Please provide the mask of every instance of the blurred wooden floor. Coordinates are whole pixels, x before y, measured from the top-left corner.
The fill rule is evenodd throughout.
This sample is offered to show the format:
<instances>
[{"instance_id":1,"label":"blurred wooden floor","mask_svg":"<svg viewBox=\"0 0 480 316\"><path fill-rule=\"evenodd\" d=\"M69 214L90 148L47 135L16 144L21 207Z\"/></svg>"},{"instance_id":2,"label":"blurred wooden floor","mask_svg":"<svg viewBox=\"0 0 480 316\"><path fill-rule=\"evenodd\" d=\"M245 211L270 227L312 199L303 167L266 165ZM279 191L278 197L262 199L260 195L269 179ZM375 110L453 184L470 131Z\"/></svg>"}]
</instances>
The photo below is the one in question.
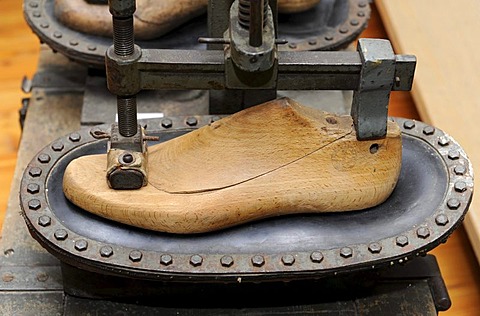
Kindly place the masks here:
<instances>
[{"instance_id":1,"label":"blurred wooden floor","mask_svg":"<svg viewBox=\"0 0 480 316\"><path fill-rule=\"evenodd\" d=\"M20 89L22 77L25 75L31 78L36 69L39 46L39 42L23 20L22 9L22 0L0 1L0 11L2 15L0 22L0 63L1 67L0 76L0 129L3 131L0 136L0 227L2 226L10 190L10 186L16 162L16 154L21 133L18 121L18 112L22 98L26 96ZM440 315L480 315L480 270L462 226L452 236L447 243L438 247L433 252L439 262L453 305L450 310ZM392 96L390 108L390 115L411 118L419 118L409 93L403 92L395 92ZM373 6L373 14L367 29L361 37L387 38L377 12Z\"/></svg>"}]
</instances>

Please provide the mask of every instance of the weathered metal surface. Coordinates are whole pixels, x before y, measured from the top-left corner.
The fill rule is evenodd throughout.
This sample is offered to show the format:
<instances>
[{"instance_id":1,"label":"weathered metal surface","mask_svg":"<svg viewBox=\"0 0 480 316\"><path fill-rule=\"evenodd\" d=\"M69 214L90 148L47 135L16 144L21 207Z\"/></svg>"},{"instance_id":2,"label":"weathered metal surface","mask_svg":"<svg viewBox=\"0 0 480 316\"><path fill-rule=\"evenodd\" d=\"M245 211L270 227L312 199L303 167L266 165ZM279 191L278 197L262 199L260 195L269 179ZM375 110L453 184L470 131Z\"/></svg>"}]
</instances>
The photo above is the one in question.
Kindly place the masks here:
<instances>
[{"instance_id":1,"label":"weathered metal surface","mask_svg":"<svg viewBox=\"0 0 480 316\"><path fill-rule=\"evenodd\" d=\"M63 144L63 150L53 150L53 143L39 152L26 169L20 190L22 207L27 224L33 236L45 247L63 261L93 270L107 270L111 273L128 274L139 278L174 279L178 281L207 280L221 280L225 282L255 281L278 278L291 279L320 276L404 262L425 253L444 241L462 221L471 200L473 190L472 167L461 147L450 137L438 129L419 122L396 119L403 129L404 150L401 176L392 196L384 203L372 209L357 212L280 217L248 224L214 233L191 236L181 236L151 232L137 229L102 219L77 208L66 200L60 185L63 171L69 161L81 155L106 152L106 141L94 139L87 128L58 139L54 144ZM147 134L157 135L164 141L190 131L187 116L147 122ZM196 116L197 127L207 124L213 119L209 116ZM113 253L109 258L100 255L104 246L112 247ZM36 185L41 189L33 194L28 188ZM142 254L138 260L132 260L131 255L138 252ZM172 259L162 264L164 254ZM226 259L231 259L232 264L225 264Z\"/></svg>"},{"instance_id":2,"label":"weathered metal surface","mask_svg":"<svg viewBox=\"0 0 480 316\"><path fill-rule=\"evenodd\" d=\"M366 28L370 15L370 6L367 0L323 0L313 9L297 15L278 15L279 25L278 38L289 40L289 45L281 45L280 50L293 51L316 50L335 50L345 47L358 37L361 32ZM53 13L54 0L24 0L24 12L26 21L39 38L54 50L59 52L74 60L102 69L104 65L104 58L107 48L112 45L112 39L80 33L66 27L57 20ZM138 42L142 48L187 49L205 49L206 45L198 43L198 38L208 34L207 16L203 15L190 21L175 30L156 40ZM224 37L222 32L218 37Z\"/></svg>"}]
</instances>

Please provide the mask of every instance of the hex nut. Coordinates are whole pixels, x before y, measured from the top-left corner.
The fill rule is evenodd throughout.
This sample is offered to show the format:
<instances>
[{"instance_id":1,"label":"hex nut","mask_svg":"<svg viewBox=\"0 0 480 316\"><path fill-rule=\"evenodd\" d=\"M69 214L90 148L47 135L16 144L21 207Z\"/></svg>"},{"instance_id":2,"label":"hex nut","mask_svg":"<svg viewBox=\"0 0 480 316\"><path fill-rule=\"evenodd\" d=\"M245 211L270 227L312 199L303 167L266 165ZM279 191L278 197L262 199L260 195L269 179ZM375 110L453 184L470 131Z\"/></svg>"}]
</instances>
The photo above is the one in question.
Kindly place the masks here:
<instances>
[{"instance_id":1,"label":"hex nut","mask_svg":"<svg viewBox=\"0 0 480 316\"><path fill-rule=\"evenodd\" d=\"M27 192L31 194L35 194L39 193L40 189L40 186L39 185L34 183L31 183L27 185Z\"/></svg>"},{"instance_id":2,"label":"hex nut","mask_svg":"<svg viewBox=\"0 0 480 316\"><path fill-rule=\"evenodd\" d=\"M163 119L161 122L161 126L164 128L171 128L173 125L173 123L171 119Z\"/></svg>"},{"instance_id":3,"label":"hex nut","mask_svg":"<svg viewBox=\"0 0 480 316\"><path fill-rule=\"evenodd\" d=\"M435 130L436 129L431 126L426 126L425 128L424 126L423 133L426 135L433 135L435 131Z\"/></svg>"},{"instance_id":4,"label":"hex nut","mask_svg":"<svg viewBox=\"0 0 480 316\"><path fill-rule=\"evenodd\" d=\"M371 253L376 254L380 253L382 249L382 247L379 243L375 242L369 244L368 249Z\"/></svg>"},{"instance_id":5,"label":"hex nut","mask_svg":"<svg viewBox=\"0 0 480 316\"><path fill-rule=\"evenodd\" d=\"M143 256L142 252L138 250L132 250L129 255L129 259L133 262L137 262L141 261L141 260Z\"/></svg>"},{"instance_id":6,"label":"hex nut","mask_svg":"<svg viewBox=\"0 0 480 316\"><path fill-rule=\"evenodd\" d=\"M88 247L88 242L86 240L82 239L78 240L76 240L75 243L74 248L79 251L85 251Z\"/></svg>"},{"instance_id":7,"label":"hex nut","mask_svg":"<svg viewBox=\"0 0 480 316\"><path fill-rule=\"evenodd\" d=\"M448 217L444 214L441 214L437 215L435 220L437 224L437 225L444 226L449 222L449 221Z\"/></svg>"},{"instance_id":8,"label":"hex nut","mask_svg":"<svg viewBox=\"0 0 480 316\"><path fill-rule=\"evenodd\" d=\"M287 266L289 266L293 265L295 261L295 257L293 255L289 254L282 256L282 260L281 258L283 264Z\"/></svg>"},{"instance_id":9,"label":"hex nut","mask_svg":"<svg viewBox=\"0 0 480 316\"><path fill-rule=\"evenodd\" d=\"M195 267L200 266L202 264L203 260L203 258L199 255L192 255L190 259L190 264Z\"/></svg>"},{"instance_id":10,"label":"hex nut","mask_svg":"<svg viewBox=\"0 0 480 316\"><path fill-rule=\"evenodd\" d=\"M56 239L61 241L65 240L68 236L68 235L67 231L63 229L58 229L60 230L55 231L54 235Z\"/></svg>"},{"instance_id":11,"label":"hex nut","mask_svg":"<svg viewBox=\"0 0 480 316\"><path fill-rule=\"evenodd\" d=\"M438 144L441 146L445 146L449 145L449 139L447 138L448 137L443 136L439 137L438 142Z\"/></svg>"},{"instance_id":12,"label":"hex nut","mask_svg":"<svg viewBox=\"0 0 480 316\"><path fill-rule=\"evenodd\" d=\"M102 247L101 247L99 252L100 252L101 257L107 258L113 255L113 248L110 246L104 246Z\"/></svg>"},{"instance_id":13,"label":"hex nut","mask_svg":"<svg viewBox=\"0 0 480 316\"><path fill-rule=\"evenodd\" d=\"M457 165L456 167L455 165L454 171L456 175L464 175L466 171L466 170L465 166L461 165Z\"/></svg>"},{"instance_id":14,"label":"hex nut","mask_svg":"<svg viewBox=\"0 0 480 316\"><path fill-rule=\"evenodd\" d=\"M451 160L455 160L459 159L460 155L459 151L457 150L450 150L448 153L448 158Z\"/></svg>"},{"instance_id":15,"label":"hex nut","mask_svg":"<svg viewBox=\"0 0 480 316\"><path fill-rule=\"evenodd\" d=\"M396 239L396 244L399 246L403 247L407 245L408 245L408 238L405 236L398 236Z\"/></svg>"},{"instance_id":16,"label":"hex nut","mask_svg":"<svg viewBox=\"0 0 480 316\"><path fill-rule=\"evenodd\" d=\"M234 261L232 257L227 255L225 256L224 256L220 259L221 263L221 265L225 267L229 267L233 265Z\"/></svg>"},{"instance_id":17,"label":"hex nut","mask_svg":"<svg viewBox=\"0 0 480 316\"><path fill-rule=\"evenodd\" d=\"M187 125L192 127L197 125L198 124L198 120L194 117L188 117L186 121L186 123Z\"/></svg>"},{"instance_id":18,"label":"hex nut","mask_svg":"<svg viewBox=\"0 0 480 316\"><path fill-rule=\"evenodd\" d=\"M447 205L450 209L455 210L459 208L461 204L459 200L455 198L452 198L447 201Z\"/></svg>"},{"instance_id":19,"label":"hex nut","mask_svg":"<svg viewBox=\"0 0 480 316\"><path fill-rule=\"evenodd\" d=\"M29 175L33 177L39 177L42 173L42 169L41 169L38 167L33 167L29 169Z\"/></svg>"},{"instance_id":20,"label":"hex nut","mask_svg":"<svg viewBox=\"0 0 480 316\"><path fill-rule=\"evenodd\" d=\"M71 133L69 136L70 141L75 142L77 142L81 140L81 135L77 133Z\"/></svg>"},{"instance_id":21,"label":"hex nut","mask_svg":"<svg viewBox=\"0 0 480 316\"><path fill-rule=\"evenodd\" d=\"M171 255L167 254L162 254L164 255L161 255L160 259L160 263L165 266L167 266L173 263L173 259Z\"/></svg>"},{"instance_id":22,"label":"hex nut","mask_svg":"<svg viewBox=\"0 0 480 316\"><path fill-rule=\"evenodd\" d=\"M311 261L315 263L321 263L323 261L324 257L322 253L318 251L314 251L316 252L312 252L310 256Z\"/></svg>"},{"instance_id":23,"label":"hex nut","mask_svg":"<svg viewBox=\"0 0 480 316\"><path fill-rule=\"evenodd\" d=\"M409 121L405 121L403 125L403 126L405 129L409 129L409 130L414 128L415 126L415 122L412 120L407 120Z\"/></svg>"},{"instance_id":24,"label":"hex nut","mask_svg":"<svg viewBox=\"0 0 480 316\"><path fill-rule=\"evenodd\" d=\"M353 253L353 250L349 247L344 247L340 249L340 255L344 258L348 258L352 257Z\"/></svg>"},{"instance_id":25,"label":"hex nut","mask_svg":"<svg viewBox=\"0 0 480 316\"><path fill-rule=\"evenodd\" d=\"M38 224L43 227L49 226L51 223L51 219L50 217L46 215L43 215L38 218Z\"/></svg>"},{"instance_id":26,"label":"hex nut","mask_svg":"<svg viewBox=\"0 0 480 316\"><path fill-rule=\"evenodd\" d=\"M265 260L263 256L259 255L254 255L251 260L252 264L257 267L260 267L264 265L265 264Z\"/></svg>"},{"instance_id":27,"label":"hex nut","mask_svg":"<svg viewBox=\"0 0 480 316\"><path fill-rule=\"evenodd\" d=\"M62 151L64 148L64 146L62 142L54 142L51 146L52 150L56 151L59 152L57 151Z\"/></svg>"},{"instance_id":28,"label":"hex nut","mask_svg":"<svg viewBox=\"0 0 480 316\"><path fill-rule=\"evenodd\" d=\"M38 155L37 160L41 163L45 163L43 164L50 162L51 158L48 154L42 153Z\"/></svg>"},{"instance_id":29,"label":"hex nut","mask_svg":"<svg viewBox=\"0 0 480 316\"><path fill-rule=\"evenodd\" d=\"M429 237L430 236L430 232L428 228L426 227L421 227L417 229L417 236L423 239L425 239Z\"/></svg>"},{"instance_id":30,"label":"hex nut","mask_svg":"<svg viewBox=\"0 0 480 316\"><path fill-rule=\"evenodd\" d=\"M41 206L41 202L37 199L33 199L28 202L28 208L31 210L38 210Z\"/></svg>"},{"instance_id":31,"label":"hex nut","mask_svg":"<svg viewBox=\"0 0 480 316\"><path fill-rule=\"evenodd\" d=\"M123 18L131 17L134 13L136 9L136 5L135 0L123 0L121 1L109 1L109 8L110 12L114 17Z\"/></svg>"},{"instance_id":32,"label":"hex nut","mask_svg":"<svg viewBox=\"0 0 480 316\"><path fill-rule=\"evenodd\" d=\"M462 192L466 191L467 187L466 183L463 181L459 181L455 183L454 187L455 191L460 192Z\"/></svg>"}]
</instances>

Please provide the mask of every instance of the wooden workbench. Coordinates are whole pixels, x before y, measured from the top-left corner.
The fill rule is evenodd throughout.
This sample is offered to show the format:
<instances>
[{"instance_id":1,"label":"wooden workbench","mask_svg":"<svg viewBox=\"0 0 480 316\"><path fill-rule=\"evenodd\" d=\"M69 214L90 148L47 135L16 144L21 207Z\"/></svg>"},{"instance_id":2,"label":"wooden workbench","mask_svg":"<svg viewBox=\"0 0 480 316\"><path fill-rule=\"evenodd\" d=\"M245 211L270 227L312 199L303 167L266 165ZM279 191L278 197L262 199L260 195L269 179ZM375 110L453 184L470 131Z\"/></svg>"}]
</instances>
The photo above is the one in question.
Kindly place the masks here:
<instances>
[{"instance_id":1,"label":"wooden workbench","mask_svg":"<svg viewBox=\"0 0 480 316\"><path fill-rule=\"evenodd\" d=\"M20 89L21 80L24 75L31 76L35 73L39 49L39 42L24 22L21 7L22 1L1 1L0 6L2 17L0 24L0 36L1 40L0 55L2 70L0 74L0 127L2 131L0 138L0 208L0 228L2 226L9 194L11 203L16 203L17 192L9 192L16 161L16 154L21 133L18 121L18 111L21 99L26 96ZM480 270L463 227L461 227L452 236L447 243L436 248L432 253L436 256L454 306L441 315L478 315L480 311ZM395 92L392 97L389 115L420 119L415 106L409 93ZM373 12L368 29L363 33L361 37L387 38L382 22L374 6ZM413 51L407 53L416 54Z\"/></svg>"}]
</instances>

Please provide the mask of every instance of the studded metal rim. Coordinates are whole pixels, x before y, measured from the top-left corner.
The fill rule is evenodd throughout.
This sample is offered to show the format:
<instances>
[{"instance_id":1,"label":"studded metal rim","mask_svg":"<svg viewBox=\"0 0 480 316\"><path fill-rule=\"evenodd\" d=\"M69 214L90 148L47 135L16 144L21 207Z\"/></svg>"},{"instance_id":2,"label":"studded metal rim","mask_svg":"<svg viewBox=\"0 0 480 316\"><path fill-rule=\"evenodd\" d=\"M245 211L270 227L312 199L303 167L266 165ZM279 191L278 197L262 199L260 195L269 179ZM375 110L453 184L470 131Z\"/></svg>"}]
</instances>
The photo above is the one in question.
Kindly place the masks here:
<instances>
[{"instance_id":1,"label":"studded metal rim","mask_svg":"<svg viewBox=\"0 0 480 316\"><path fill-rule=\"evenodd\" d=\"M87 64L92 67L103 68L106 50L112 43L111 39L92 35L84 34L68 28L56 19L53 8L53 0L24 0L24 14L26 21L42 42L46 43L52 50L57 51L74 60ZM345 20L334 27L327 28L319 35L300 40L293 40L287 45L280 45L278 49L289 51L322 50L333 50L343 48L356 39L367 26L371 11L368 0L349 0L341 5L348 5L348 13ZM143 48L152 47L179 48L173 46L161 38L156 40L140 42ZM192 43L189 47L183 44L183 48L204 48L204 44ZM199 29L197 24L203 22L197 21L190 29ZM198 33L198 37L207 35ZM194 37L190 33L189 37Z\"/></svg>"},{"instance_id":2,"label":"studded metal rim","mask_svg":"<svg viewBox=\"0 0 480 316\"><path fill-rule=\"evenodd\" d=\"M348 5L348 13L345 20L334 27L328 28L324 33L306 39L301 41L291 41L286 45L279 46L279 50L294 51L323 50L324 51L334 50L343 48L356 39L367 26L371 13L370 5L368 0L349 0L346 2L341 2L341 4Z\"/></svg>"},{"instance_id":3,"label":"studded metal rim","mask_svg":"<svg viewBox=\"0 0 480 316\"><path fill-rule=\"evenodd\" d=\"M62 158L75 148L102 141L99 131L105 130L108 126L100 126L75 132L53 142L38 153L26 168L21 184L20 198L22 211L31 234L40 244L61 260L90 270L123 275L127 274L142 278L205 282L221 280L225 282L254 281L277 278L292 279L307 277L319 277L336 273L379 267L401 263L426 253L446 240L449 236L461 223L468 209L473 193L473 169L465 153L455 140L440 130L420 122L396 118L404 135L425 142L435 150L441 158L448 173L448 181L447 190L439 207L423 220L409 230L395 236L374 240L365 244L351 244L331 249L314 249L292 253L223 253L213 254L191 253L170 253L130 248L115 244L110 244L81 236L70 229L59 220L51 210L47 197L46 186L49 173ZM147 131L152 134L176 130L194 130L188 125L189 117L177 117L160 120L148 120ZM196 116L199 128L219 118L210 116Z\"/></svg>"}]
</instances>

